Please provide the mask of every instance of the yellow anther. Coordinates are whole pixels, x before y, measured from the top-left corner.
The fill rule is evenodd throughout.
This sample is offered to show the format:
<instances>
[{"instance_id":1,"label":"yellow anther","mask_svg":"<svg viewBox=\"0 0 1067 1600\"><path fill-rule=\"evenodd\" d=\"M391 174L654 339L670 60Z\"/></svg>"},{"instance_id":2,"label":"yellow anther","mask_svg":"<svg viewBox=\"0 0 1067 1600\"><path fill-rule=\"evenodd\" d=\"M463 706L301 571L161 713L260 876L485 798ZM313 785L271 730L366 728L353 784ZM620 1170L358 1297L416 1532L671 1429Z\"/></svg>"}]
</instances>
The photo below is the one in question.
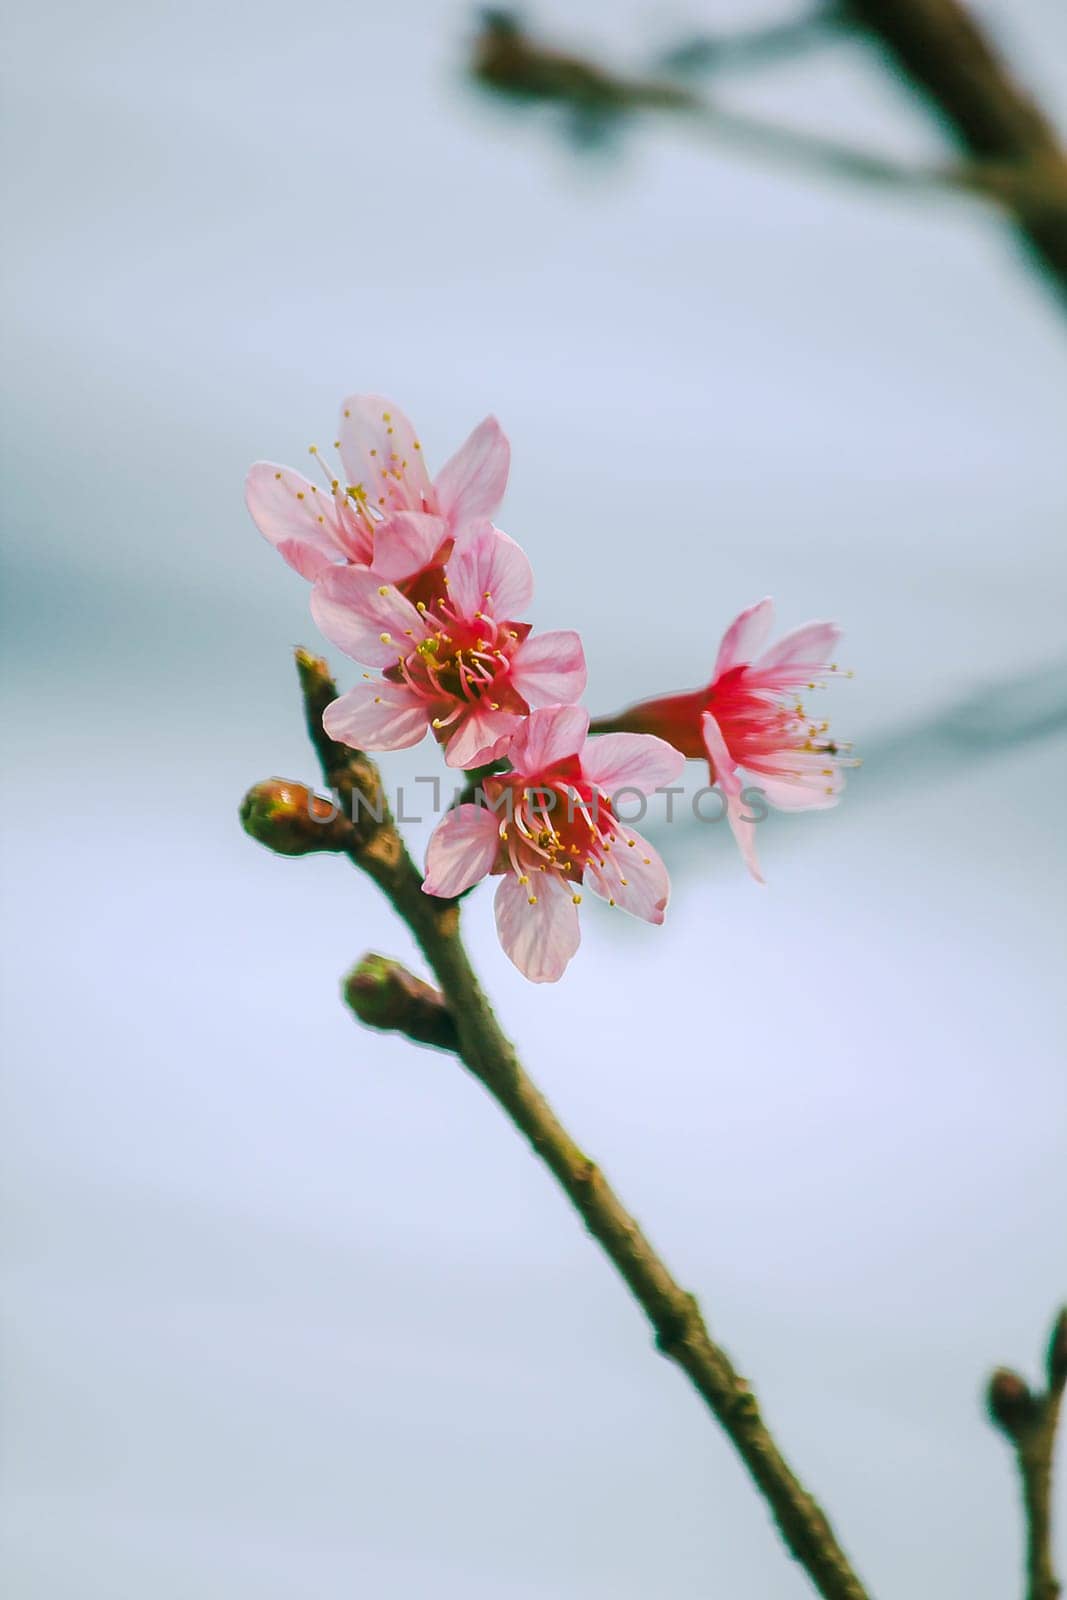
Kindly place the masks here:
<instances>
[{"instance_id":1,"label":"yellow anther","mask_svg":"<svg viewBox=\"0 0 1067 1600\"><path fill-rule=\"evenodd\" d=\"M538 903L537 896L529 896L528 901L529 905L534 906Z\"/></svg>"},{"instance_id":2,"label":"yellow anther","mask_svg":"<svg viewBox=\"0 0 1067 1600\"><path fill-rule=\"evenodd\" d=\"M392 643L392 636L387 632L380 633L380 642L385 643Z\"/></svg>"},{"instance_id":3,"label":"yellow anther","mask_svg":"<svg viewBox=\"0 0 1067 1600\"><path fill-rule=\"evenodd\" d=\"M333 448L340 449L340 440L333 440Z\"/></svg>"},{"instance_id":4,"label":"yellow anther","mask_svg":"<svg viewBox=\"0 0 1067 1600\"><path fill-rule=\"evenodd\" d=\"M282 478L282 474L280 471L276 471L274 476L276 480L280 480Z\"/></svg>"},{"instance_id":5,"label":"yellow anther","mask_svg":"<svg viewBox=\"0 0 1067 1600\"><path fill-rule=\"evenodd\" d=\"M378 591L380 596L384 596L388 594L388 587L389 586L385 585L380 586Z\"/></svg>"},{"instance_id":6,"label":"yellow anther","mask_svg":"<svg viewBox=\"0 0 1067 1600\"><path fill-rule=\"evenodd\" d=\"M614 899L609 899L608 903L610 907L615 907L616 903Z\"/></svg>"},{"instance_id":7,"label":"yellow anther","mask_svg":"<svg viewBox=\"0 0 1067 1600\"><path fill-rule=\"evenodd\" d=\"M518 882L524 885L529 882L529 877L525 874L519 875Z\"/></svg>"},{"instance_id":8,"label":"yellow anther","mask_svg":"<svg viewBox=\"0 0 1067 1600\"><path fill-rule=\"evenodd\" d=\"M382 420L388 423L391 421L391 414L382 412Z\"/></svg>"},{"instance_id":9,"label":"yellow anther","mask_svg":"<svg viewBox=\"0 0 1067 1600\"><path fill-rule=\"evenodd\" d=\"M318 454L316 445L313 444L309 446L309 454L314 455Z\"/></svg>"},{"instance_id":10,"label":"yellow anther","mask_svg":"<svg viewBox=\"0 0 1067 1600\"><path fill-rule=\"evenodd\" d=\"M299 500L303 500L305 497L303 492L298 491L296 496Z\"/></svg>"},{"instance_id":11,"label":"yellow anther","mask_svg":"<svg viewBox=\"0 0 1067 1600\"><path fill-rule=\"evenodd\" d=\"M346 408L343 413L346 418L350 417L351 414L349 409Z\"/></svg>"},{"instance_id":12,"label":"yellow anther","mask_svg":"<svg viewBox=\"0 0 1067 1600\"><path fill-rule=\"evenodd\" d=\"M382 697L378 696L374 696L374 704L378 704L382 703Z\"/></svg>"},{"instance_id":13,"label":"yellow anther","mask_svg":"<svg viewBox=\"0 0 1067 1600\"><path fill-rule=\"evenodd\" d=\"M416 450L421 450L421 443L416 439L413 443L413 448Z\"/></svg>"},{"instance_id":14,"label":"yellow anther","mask_svg":"<svg viewBox=\"0 0 1067 1600\"><path fill-rule=\"evenodd\" d=\"M627 845L631 848L635 847L636 841L632 838L627 840Z\"/></svg>"},{"instance_id":15,"label":"yellow anther","mask_svg":"<svg viewBox=\"0 0 1067 1600\"><path fill-rule=\"evenodd\" d=\"M624 878L620 878L620 883L623 887L628 886L628 880Z\"/></svg>"},{"instance_id":16,"label":"yellow anther","mask_svg":"<svg viewBox=\"0 0 1067 1600\"><path fill-rule=\"evenodd\" d=\"M643 859L644 864L651 865L651 858L645 856Z\"/></svg>"},{"instance_id":17,"label":"yellow anther","mask_svg":"<svg viewBox=\"0 0 1067 1600\"><path fill-rule=\"evenodd\" d=\"M572 897L572 903L576 906L580 904L582 900L582 896L579 894L577 894Z\"/></svg>"}]
</instances>

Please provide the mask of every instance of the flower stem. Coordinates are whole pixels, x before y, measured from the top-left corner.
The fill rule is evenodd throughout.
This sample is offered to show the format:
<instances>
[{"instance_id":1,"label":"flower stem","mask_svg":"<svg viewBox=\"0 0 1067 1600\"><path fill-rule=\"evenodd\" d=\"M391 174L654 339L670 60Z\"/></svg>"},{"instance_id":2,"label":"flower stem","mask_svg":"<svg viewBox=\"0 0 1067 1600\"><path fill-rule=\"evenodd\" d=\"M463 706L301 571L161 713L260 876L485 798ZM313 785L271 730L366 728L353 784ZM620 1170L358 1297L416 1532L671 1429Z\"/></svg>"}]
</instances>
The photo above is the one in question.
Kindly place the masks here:
<instances>
[{"instance_id":1,"label":"flower stem","mask_svg":"<svg viewBox=\"0 0 1067 1600\"><path fill-rule=\"evenodd\" d=\"M420 877L385 806L378 768L363 754L333 742L323 730L322 711L338 694L324 661L298 649L296 657L309 732L326 782L354 818L340 849L379 886L416 939L440 987L440 995L381 957L365 962L349 982L347 997L356 1013L375 1025L396 1029L421 1042L453 1050L494 1099L546 1165L647 1316L659 1351L681 1368L730 1439L771 1510L785 1543L824 1600L867 1600L866 1591L843 1552L824 1512L790 1467L769 1430L751 1386L709 1334L694 1296L682 1289L612 1189L600 1168L581 1150L519 1062L475 976L460 936L459 904L423 894ZM272 838L261 831L255 835L270 846Z\"/></svg>"}]
</instances>

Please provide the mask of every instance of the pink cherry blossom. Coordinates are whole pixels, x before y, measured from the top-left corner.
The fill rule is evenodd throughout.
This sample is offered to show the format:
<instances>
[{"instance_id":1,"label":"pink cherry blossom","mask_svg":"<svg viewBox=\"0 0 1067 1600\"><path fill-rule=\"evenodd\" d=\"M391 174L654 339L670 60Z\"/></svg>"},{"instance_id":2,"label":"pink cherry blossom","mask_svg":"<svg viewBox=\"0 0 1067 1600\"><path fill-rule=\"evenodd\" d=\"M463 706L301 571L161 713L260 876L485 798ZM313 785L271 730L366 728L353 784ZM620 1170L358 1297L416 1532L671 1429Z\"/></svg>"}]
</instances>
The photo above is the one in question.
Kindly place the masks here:
<instances>
[{"instance_id":1,"label":"pink cherry blossom","mask_svg":"<svg viewBox=\"0 0 1067 1600\"><path fill-rule=\"evenodd\" d=\"M534 583L529 563L520 546L485 521L458 545L443 571L442 600L411 600L394 584L382 584L375 573L355 567L330 569L315 585L311 610L324 635L356 660L382 670L381 678L370 678L328 706L323 722L331 737L360 749L391 750L416 745L429 728L444 747L445 759L451 766L468 768L497 759L532 707L578 700L585 688L586 668L579 635L565 630L532 636L529 624L516 620L530 600Z\"/></svg>"},{"instance_id":2,"label":"pink cherry blossom","mask_svg":"<svg viewBox=\"0 0 1067 1600\"><path fill-rule=\"evenodd\" d=\"M581 941L578 909L583 884L612 904L654 924L663 923L670 885L665 866L652 845L615 815L611 797L624 789L647 794L676 778L683 764L683 756L659 737L621 733L588 740L589 714L577 706L555 706L531 712L509 745L510 771L483 780L484 803L460 805L440 822L429 841L424 891L439 896L457 896L488 874L500 875L494 909L501 945L514 964L533 982L557 981Z\"/></svg>"},{"instance_id":3,"label":"pink cherry blossom","mask_svg":"<svg viewBox=\"0 0 1067 1600\"><path fill-rule=\"evenodd\" d=\"M801 690L815 691L822 677L839 672L831 659L841 634L836 624L815 621L794 630L768 649L763 649L773 624L774 607L769 597L741 612L723 636L710 684L694 691L649 700L594 724L596 730L618 729L658 734L688 758L705 758L725 798L728 818L746 864L758 881L763 881L755 849L755 817L742 797L745 773L775 808L792 811L834 806L845 784L844 767L856 765L828 735L828 723L811 718L798 696Z\"/></svg>"},{"instance_id":4,"label":"pink cherry blossom","mask_svg":"<svg viewBox=\"0 0 1067 1600\"><path fill-rule=\"evenodd\" d=\"M246 502L257 527L294 569L313 582L339 563L369 568L380 578L424 599L438 598L438 575L455 542L473 525L493 516L505 495L511 451L506 437L493 416L485 419L431 482L413 424L392 402L378 395L355 395L343 402L336 446L340 454L340 469L335 475L313 446L312 451L323 471L323 483L315 484L294 470L268 461L253 464L246 481Z\"/></svg>"}]
</instances>

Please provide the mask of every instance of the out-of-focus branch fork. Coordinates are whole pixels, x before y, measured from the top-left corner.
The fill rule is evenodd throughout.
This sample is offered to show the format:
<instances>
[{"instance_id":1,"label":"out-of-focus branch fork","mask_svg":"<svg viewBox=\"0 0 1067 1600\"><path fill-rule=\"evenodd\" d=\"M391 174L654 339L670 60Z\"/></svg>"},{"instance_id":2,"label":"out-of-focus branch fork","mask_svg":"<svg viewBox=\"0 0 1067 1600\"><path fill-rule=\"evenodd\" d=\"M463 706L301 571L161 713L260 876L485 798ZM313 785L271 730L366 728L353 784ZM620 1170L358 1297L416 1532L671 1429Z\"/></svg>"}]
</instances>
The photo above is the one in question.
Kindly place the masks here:
<instances>
[{"instance_id":1,"label":"out-of-focus branch fork","mask_svg":"<svg viewBox=\"0 0 1067 1600\"><path fill-rule=\"evenodd\" d=\"M815 173L914 192L954 190L996 203L1007 213L1030 252L1067 302L1067 160L1053 125L1015 79L978 23L956 0L835 0L784 23L732 37L701 36L662 56L659 77L624 76L589 58L549 47L531 37L509 11L485 11L471 66L476 79L504 97L564 105L587 126L607 126L625 116L654 111L680 114L718 140L761 157ZM800 52L844 32L871 39L930 107L965 159L945 166L913 167L871 150L722 107L692 87L693 72L714 73L725 67L753 66Z\"/></svg>"},{"instance_id":2,"label":"out-of-focus branch fork","mask_svg":"<svg viewBox=\"0 0 1067 1600\"><path fill-rule=\"evenodd\" d=\"M990 1420L1005 1434L1012 1447L1020 1478L1025 1526L1026 1600L1057 1600L1063 1590L1054 1570L1052 1544L1052 1482L1057 1430L1067 1378L1067 1307L1062 1308L1053 1323L1046 1354L1046 1383L1044 1392L1034 1392L1021 1376L1009 1368L999 1368L991 1375L985 1396Z\"/></svg>"},{"instance_id":3,"label":"out-of-focus branch fork","mask_svg":"<svg viewBox=\"0 0 1067 1600\"><path fill-rule=\"evenodd\" d=\"M1031 172L1039 183L1031 204L1007 201L1024 241L1067 298L1067 158L1055 127L1030 94L1020 85L975 17L957 0L846 0L845 10L864 27L925 100L960 146L974 161L1006 163Z\"/></svg>"}]
</instances>

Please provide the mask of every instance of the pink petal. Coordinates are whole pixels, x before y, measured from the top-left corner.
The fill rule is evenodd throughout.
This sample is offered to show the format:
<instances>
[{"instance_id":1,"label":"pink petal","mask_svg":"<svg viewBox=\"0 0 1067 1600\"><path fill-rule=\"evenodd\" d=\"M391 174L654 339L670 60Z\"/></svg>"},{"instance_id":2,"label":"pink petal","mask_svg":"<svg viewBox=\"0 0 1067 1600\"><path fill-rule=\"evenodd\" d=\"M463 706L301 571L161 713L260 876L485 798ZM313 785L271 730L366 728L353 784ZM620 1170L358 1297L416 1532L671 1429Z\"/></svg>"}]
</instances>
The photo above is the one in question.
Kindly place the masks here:
<instances>
[{"instance_id":1,"label":"pink petal","mask_svg":"<svg viewBox=\"0 0 1067 1600\"><path fill-rule=\"evenodd\" d=\"M575 706L554 706L534 711L522 722L509 747L508 755L515 772L535 778L554 766L576 755L582 748L588 731L589 717L584 708Z\"/></svg>"},{"instance_id":2,"label":"pink petal","mask_svg":"<svg viewBox=\"0 0 1067 1600\"><path fill-rule=\"evenodd\" d=\"M594 892L631 914L655 925L663 924L670 893L670 884L667 870L658 852L643 836L624 826L619 829L601 868L590 865L585 870L584 880Z\"/></svg>"},{"instance_id":3,"label":"pink petal","mask_svg":"<svg viewBox=\"0 0 1067 1600\"><path fill-rule=\"evenodd\" d=\"M739 796L727 796L727 815L730 827L745 864L756 881L762 884L766 881L762 874L755 843L755 824L752 820L747 804Z\"/></svg>"},{"instance_id":4,"label":"pink petal","mask_svg":"<svg viewBox=\"0 0 1067 1600\"><path fill-rule=\"evenodd\" d=\"M459 722L444 748L445 761L449 766L467 769L496 760L509 747L513 734L523 721L518 713L502 710L496 711L480 706L465 715Z\"/></svg>"},{"instance_id":5,"label":"pink petal","mask_svg":"<svg viewBox=\"0 0 1067 1600\"><path fill-rule=\"evenodd\" d=\"M454 532L473 519L493 516L503 498L507 483L510 461L510 445L495 417L490 416L477 426L466 441L438 474L434 485L441 514L446 517Z\"/></svg>"},{"instance_id":6,"label":"pink petal","mask_svg":"<svg viewBox=\"0 0 1067 1600\"><path fill-rule=\"evenodd\" d=\"M326 571L335 564L332 558L299 539L292 538L278 541L276 548L286 562L303 577L313 583Z\"/></svg>"},{"instance_id":7,"label":"pink petal","mask_svg":"<svg viewBox=\"0 0 1067 1600\"><path fill-rule=\"evenodd\" d=\"M449 897L462 893L491 872L499 850L501 821L483 806L465 804L448 813L435 828L427 847L426 877L421 888L428 894Z\"/></svg>"},{"instance_id":8,"label":"pink petal","mask_svg":"<svg viewBox=\"0 0 1067 1600\"><path fill-rule=\"evenodd\" d=\"M768 802L779 810L790 811L830 808L837 804L845 784L845 773L833 758L818 752L787 750L774 759L773 770L764 771L760 764L750 764L753 786L762 790Z\"/></svg>"},{"instance_id":9,"label":"pink petal","mask_svg":"<svg viewBox=\"0 0 1067 1600\"><path fill-rule=\"evenodd\" d=\"M520 971L531 981L537 983L558 981L580 942L580 928L577 908L573 901L573 889L553 873L536 874L536 880L522 886L511 873L503 877L496 893L494 907L498 933L505 952Z\"/></svg>"},{"instance_id":10,"label":"pink petal","mask_svg":"<svg viewBox=\"0 0 1067 1600\"><path fill-rule=\"evenodd\" d=\"M701 719L702 734L715 781L725 796L728 821L745 863L757 881L764 883L755 847L755 822L747 819L752 815L747 804L741 799L742 783L736 764L727 747L716 719L708 712Z\"/></svg>"},{"instance_id":11,"label":"pink petal","mask_svg":"<svg viewBox=\"0 0 1067 1600\"><path fill-rule=\"evenodd\" d=\"M248 471L245 486L246 505L259 530L279 551L285 560L305 577L314 578L327 565L344 558L345 552L338 534L338 511L331 495L292 470L269 462L257 462Z\"/></svg>"},{"instance_id":12,"label":"pink petal","mask_svg":"<svg viewBox=\"0 0 1067 1600\"><path fill-rule=\"evenodd\" d=\"M331 703L323 714L323 726L331 738L357 749L372 750L394 750L412 747L423 738L429 726L425 705L416 699L406 685L377 680L360 684Z\"/></svg>"},{"instance_id":13,"label":"pink petal","mask_svg":"<svg viewBox=\"0 0 1067 1600\"><path fill-rule=\"evenodd\" d=\"M435 557L448 536L446 525L440 517L420 512L405 511L397 513L376 526L374 537L372 567L379 579L397 583L414 576L433 564Z\"/></svg>"},{"instance_id":14,"label":"pink petal","mask_svg":"<svg viewBox=\"0 0 1067 1600\"><path fill-rule=\"evenodd\" d=\"M487 522L482 522L469 531L468 536L459 542L447 568L450 599L463 616L471 617L484 610L500 620L514 620L521 617L533 594L533 572L526 554L514 540Z\"/></svg>"},{"instance_id":15,"label":"pink petal","mask_svg":"<svg viewBox=\"0 0 1067 1600\"><path fill-rule=\"evenodd\" d=\"M575 632L564 630L531 635L517 649L512 659L511 682L518 692L533 708L569 703L579 700L585 689L587 677L585 658L580 636Z\"/></svg>"},{"instance_id":16,"label":"pink petal","mask_svg":"<svg viewBox=\"0 0 1067 1600\"><path fill-rule=\"evenodd\" d=\"M588 739L583 748L581 759L584 774L601 789L609 794L625 787L649 794L658 788L670 784L681 773L685 760L684 756L664 740L652 735L614 733Z\"/></svg>"},{"instance_id":17,"label":"pink petal","mask_svg":"<svg viewBox=\"0 0 1067 1600\"><path fill-rule=\"evenodd\" d=\"M706 752L712 769L713 781L719 785L725 795L739 795L742 785L735 760L728 748L718 723L711 713L705 711L701 718L701 730Z\"/></svg>"},{"instance_id":18,"label":"pink petal","mask_svg":"<svg viewBox=\"0 0 1067 1600\"><path fill-rule=\"evenodd\" d=\"M768 597L739 613L724 634L717 657L713 675L713 681L732 668L752 661L766 639L773 624L774 608L772 599Z\"/></svg>"},{"instance_id":19,"label":"pink petal","mask_svg":"<svg viewBox=\"0 0 1067 1600\"><path fill-rule=\"evenodd\" d=\"M382 584L376 573L357 567L337 567L322 575L312 591L311 610L316 623L327 638L355 659L368 665L383 667L396 663L398 656L409 654L427 633L427 625L415 607L394 587Z\"/></svg>"},{"instance_id":20,"label":"pink petal","mask_svg":"<svg viewBox=\"0 0 1067 1600\"><path fill-rule=\"evenodd\" d=\"M403 412L386 398L376 395L354 395L343 402L338 434L342 459L351 486L362 485L372 509L388 515L401 510L435 511L436 501L413 425Z\"/></svg>"},{"instance_id":21,"label":"pink petal","mask_svg":"<svg viewBox=\"0 0 1067 1600\"><path fill-rule=\"evenodd\" d=\"M831 663L841 636L841 629L834 624L826 622L813 622L802 626L786 635L753 664L751 674L753 679L769 680L768 687L775 683L785 685L794 684L819 674Z\"/></svg>"}]
</instances>

